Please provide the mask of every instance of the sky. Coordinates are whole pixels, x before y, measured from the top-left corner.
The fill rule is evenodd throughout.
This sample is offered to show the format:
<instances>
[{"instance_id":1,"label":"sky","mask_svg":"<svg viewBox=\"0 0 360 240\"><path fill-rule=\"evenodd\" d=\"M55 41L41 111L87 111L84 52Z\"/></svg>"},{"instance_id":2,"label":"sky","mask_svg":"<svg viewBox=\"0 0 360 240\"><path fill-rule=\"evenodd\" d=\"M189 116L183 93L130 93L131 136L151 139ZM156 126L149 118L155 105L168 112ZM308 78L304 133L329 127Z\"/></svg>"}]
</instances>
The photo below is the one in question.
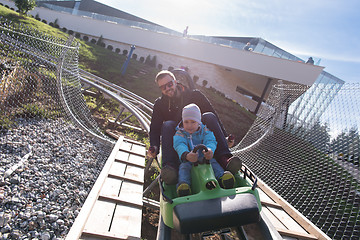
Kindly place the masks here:
<instances>
[{"instance_id":1,"label":"sky","mask_svg":"<svg viewBox=\"0 0 360 240\"><path fill-rule=\"evenodd\" d=\"M305 60L311 55L316 63L320 61L320 65L325 67L325 71L349 83L360 83L360 0L303 0L299 1L289 0L178 0L96 0L103 3L168 28L181 32L189 25L188 35L226 36L245 37L260 37L282 49Z\"/></svg>"}]
</instances>

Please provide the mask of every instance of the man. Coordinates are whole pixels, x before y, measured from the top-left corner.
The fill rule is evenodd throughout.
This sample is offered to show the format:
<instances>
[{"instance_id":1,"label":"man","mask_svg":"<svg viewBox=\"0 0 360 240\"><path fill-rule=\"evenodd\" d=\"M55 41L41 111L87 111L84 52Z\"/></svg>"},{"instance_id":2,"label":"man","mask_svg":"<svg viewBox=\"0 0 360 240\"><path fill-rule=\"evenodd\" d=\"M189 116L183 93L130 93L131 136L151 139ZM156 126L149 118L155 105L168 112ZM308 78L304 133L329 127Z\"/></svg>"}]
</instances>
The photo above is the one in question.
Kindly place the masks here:
<instances>
[{"instance_id":1,"label":"man","mask_svg":"<svg viewBox=\"0 0 360 240\"><path fill-rule=\"evenodd\" d=\"M228 148L233 146L234 140L228 141L226 132L221 122L212 106L206 97L199 90L190 90L186 88L181 84L177 82L174 74L166 70L162 70L156 76L155 81L158 85L163 95L156 99L153 110L152 118L150 126L150 147L146 154L154 159L159 152L161 141L162 147L162 164L161 177L166 184L176 184L178 169L180 162L178 161L179 157L173 147L173 138L177 124L181 121L181 117L183 107L191 103L195 104L200 108L202 115L202 121L214 134L218 143L214 157L223 168L235 174L241 167L241 162L239 158L233 156Z\"/></svg>"}]
</instances>

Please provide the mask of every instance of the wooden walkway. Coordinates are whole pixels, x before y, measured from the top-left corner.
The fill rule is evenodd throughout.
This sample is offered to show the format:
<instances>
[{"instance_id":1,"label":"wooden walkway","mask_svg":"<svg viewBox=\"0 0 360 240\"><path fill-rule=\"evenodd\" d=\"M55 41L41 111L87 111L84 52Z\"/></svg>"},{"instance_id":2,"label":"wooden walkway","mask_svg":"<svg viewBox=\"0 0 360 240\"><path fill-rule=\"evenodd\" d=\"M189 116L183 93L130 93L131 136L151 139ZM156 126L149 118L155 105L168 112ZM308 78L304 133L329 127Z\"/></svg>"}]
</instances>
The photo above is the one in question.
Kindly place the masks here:
<instances>
[{"instance_id":1,"label":"wooden walkway","mask_svg":"<svg viewBox=\"0 0 360 240\"><path fill-rule=\"evenodd\" d=\"M145 145L141 143L130 140L124 139L124 137L120 137L93 187L66 238L68 240L84 239L88 240L97 239L141 239L142 206L143 206L142 200L145 160Z\"/></svg>"},{"instance_id":2,"label":"wooden walkway","mask_svg":"<svg viewBox=\"0 0 360 240\"><path fill-rule=\"evenodd\" d=\"M262 206L262 216L264 216L272 226L278 234L279 239L294 240L330 240L330 238L325 234L317 227L310 221L288 203L279 195L271 189L264 183L258 179L258 189Z\"/></svg>"}]
</instances>

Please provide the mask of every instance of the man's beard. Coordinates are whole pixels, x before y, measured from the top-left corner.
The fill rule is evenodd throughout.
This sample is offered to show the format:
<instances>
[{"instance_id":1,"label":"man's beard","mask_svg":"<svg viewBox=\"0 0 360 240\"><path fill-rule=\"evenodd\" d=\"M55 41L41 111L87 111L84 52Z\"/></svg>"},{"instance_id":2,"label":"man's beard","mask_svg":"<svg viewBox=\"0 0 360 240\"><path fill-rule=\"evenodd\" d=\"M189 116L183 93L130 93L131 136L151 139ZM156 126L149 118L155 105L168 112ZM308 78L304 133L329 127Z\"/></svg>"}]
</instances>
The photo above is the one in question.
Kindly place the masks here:
<instances>
[{"instance_id":1,"label":"man's beard","mask_svg":"<svg viewBox=\"0 0 360 240\"><path fill-rule=\"evenodd\" d=\"M175 90L171 89L170 89L166 91L165 94L167 96L171 98L176 96L177 90L176 92L176 88Z\"/></svg>"}]
</instances>

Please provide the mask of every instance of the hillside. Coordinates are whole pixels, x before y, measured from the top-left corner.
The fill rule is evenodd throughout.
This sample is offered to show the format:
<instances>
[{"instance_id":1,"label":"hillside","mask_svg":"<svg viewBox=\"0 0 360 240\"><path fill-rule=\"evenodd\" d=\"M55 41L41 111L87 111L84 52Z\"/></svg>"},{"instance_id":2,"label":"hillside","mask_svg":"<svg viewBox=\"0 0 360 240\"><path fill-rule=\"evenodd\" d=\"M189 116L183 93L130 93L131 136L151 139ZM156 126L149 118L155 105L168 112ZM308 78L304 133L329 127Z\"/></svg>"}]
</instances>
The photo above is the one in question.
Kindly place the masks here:
<instances>
[{"instance_id":1,"label":"hillside","mask_svg":"<svg viewBox=\"0 0 360 240\"><path fill-rule=\"evenodd\" d=\"M79 57L79 67L85 70L123 87L143 97L152 102L158 97L161 93L154 81L155 76L159 69L152 67L137 59L131 59L127 69L126 73L123 77L120 70L126 59L126 56L115 52L96 44L79 39L76 39L80 42ZM237 143L244 136L254 120L255 116L229 99L225 98L222 94L211 88L205 88L199 85L198 87L208 98L218 113L227 131L235 135ZM53 23L47 24L32 17L22 16L15 12L3 6L0 6L0 15L16 23L20 23L59 38L66 38L69 36L66 30L62 26L52 27ZM157 66L159 62L152 65ZM136 50L133 52L136 54Z\"/></svg>"}]
</instances>

